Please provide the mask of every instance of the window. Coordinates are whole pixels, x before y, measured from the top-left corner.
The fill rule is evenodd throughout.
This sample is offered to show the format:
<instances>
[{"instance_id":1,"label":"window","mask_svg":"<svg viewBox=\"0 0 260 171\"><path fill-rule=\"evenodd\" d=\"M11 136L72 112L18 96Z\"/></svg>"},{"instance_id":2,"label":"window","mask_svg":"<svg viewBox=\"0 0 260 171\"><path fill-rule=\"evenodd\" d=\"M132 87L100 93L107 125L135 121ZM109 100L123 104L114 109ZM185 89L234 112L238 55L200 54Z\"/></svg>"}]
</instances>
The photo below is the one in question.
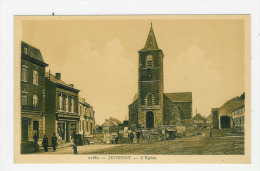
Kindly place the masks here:
<instances>
[{"instance_id":1,"label":"window","mask_svg":"<svg viewBox=\"0 0 260 171\"><path fill-rule=\"evenodd\" d=\"M28 94L24 93L22 93L21 98L21 105L23 106L27 106L28 104Z\"/></svg>"},{"instance_id":2,"label":"window","mask_svg":"<svg viewBox=\"0 0 260 171\"><path fill-rule=\"evenodd\" d=\"M71 112L74 113L74 99L72 97L71 102Z\"/></svg>"},{"instance_id":3,"label":"window","mask_svg":"<svg viewBox=\"0 0 260 171\"><path fill-rule=\"evenodd\" d=\"M37 134L37 136L39 136L38 132L39 133L39 121L33 121L33 135L35 133ZM38 137L39 138L39 137Z\"/></svg>"},{"instance_id":4,"label":"window","mask_svg":"<svg viewBox=\"0 0 260 171\"><path fill-rule=\"evenodd\" d=\"M33 84L38 85L38 71L34 70L33 71Z\"/></svg>"},{"instance_id":5,"label":"window","mask_svg":"<svg viewBox=\"0 0 260 171\"><path fill-rule=\"evenodd\" d=\"M152 106L153 104L153 95L149 93L150 94L147 94L146 98L146 102L148 106Z\"/></svg>"},{"instance_id":6,"label":"window","mask_svg":"<svg viewBox=\"0 0 260 171\"><path fill-rule=\"evenodd\" d=\"M68 112L68 106L69 108L68 101L68 97L66 97L65 102L65 111Z\"/></svg>"},{"instance_id":7,"label":"window","mask_svg":"<svg viewBox=\"0 0 260 171\"><path fill-rule=\"evenodd\" d=\"M148 55L146 58L146 67L149 68L153 67L153 56L152 55Z\"/></svg>"},{"instance_id":8,"label":"window","mask_svg":"<svg viewBox=\"0 0 260 171\"><path fill-rule=\"evenodd\" d=\"M28 67L23 65L22 68L22 81L27 82L28 82Z\"/></svg>"},{"instance_id":9,"label":"window","mask_svg":"<svg viewBox=\"0 0 260 171\"><path fill-rule=\"evenodd\" d=\"M62 110L63 110L63 102L62 93L59 97L59 109Z\"/></svg>"},{"instance_id":10,"label":"window","mask_svg":"<svg viewBox=\"0 0 260 171\"><path fill-rule=\"evenodd\" d=\"M37 94L33 94L33 106L34 108L38 108L38 95Z\"/></svg>"},{"instance_id":11,"label":"window","mask_svg":"<svg viewBox=\"0 0 260 171\"><path fill-rule=\"evenodd\" d=\"M92 121L90 124L90 132L92 135Z\"/></svg>"},{"instance_id":12,"label":"window","mask_svg":"<svg viewBox=\"0 0 260 171\"><path fill-rule=\"evenodd\" d=\"M82 111L81 110L81 104L79 107L80 111L79 113L81 116Z\"/></svg>"}]
</instances>

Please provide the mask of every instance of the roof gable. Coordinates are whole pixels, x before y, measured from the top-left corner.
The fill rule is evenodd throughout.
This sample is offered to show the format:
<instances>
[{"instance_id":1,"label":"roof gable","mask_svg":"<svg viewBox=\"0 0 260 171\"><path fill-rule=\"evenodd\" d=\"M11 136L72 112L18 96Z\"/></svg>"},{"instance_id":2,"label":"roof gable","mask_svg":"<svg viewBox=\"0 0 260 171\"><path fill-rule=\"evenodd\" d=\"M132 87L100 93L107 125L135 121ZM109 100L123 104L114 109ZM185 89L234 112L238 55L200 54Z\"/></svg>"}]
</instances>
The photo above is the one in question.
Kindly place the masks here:
<instances>
[{"instance_id":1,"label":"roof gable","mask_svg":"<svg viewBox=\"0 0 260 171\"><path fill-rule=\"evenodd\" d=\"M197 113L199 114L196 114L193 118L193 120L204 120L207 119L202 116L200 115L202 114Z\"/></svg>"},{"instance_id":2,"label":"roof gable","mask_svg":"<svg viewBox=\"0 0 260 171\"><path fill-rule=\"evenodd\" d=\"M45 72L45 77L50 78L50 81L54 83L59 84L66 87L70 89L72 89L76 91L81 91L73 87L61 80L56 78L54 75L48 72Z\"/></svg>"},{"instance_id":3,"label":"roof gable","mask_svg":"<svg viewBox=\"0 0 260 171\"><path fill-rule=\"evenodd\" d=\"M240 97L235 97L231 99L224 103L218 110L220 114L229 114L234 110L243 106L244 106L244 99Z\"/></svg>"},{"instance_id":4,"label":"roof gable","mask_svg":"<svg viewBox=\"0 0 260 171\"><path fill-rule=\"evenodd\" d=\"M43 58L39 49L32 46L22 41L21 44L21 53L26 55L39 61L44 62Z\"/></svg>"}]
</instances>

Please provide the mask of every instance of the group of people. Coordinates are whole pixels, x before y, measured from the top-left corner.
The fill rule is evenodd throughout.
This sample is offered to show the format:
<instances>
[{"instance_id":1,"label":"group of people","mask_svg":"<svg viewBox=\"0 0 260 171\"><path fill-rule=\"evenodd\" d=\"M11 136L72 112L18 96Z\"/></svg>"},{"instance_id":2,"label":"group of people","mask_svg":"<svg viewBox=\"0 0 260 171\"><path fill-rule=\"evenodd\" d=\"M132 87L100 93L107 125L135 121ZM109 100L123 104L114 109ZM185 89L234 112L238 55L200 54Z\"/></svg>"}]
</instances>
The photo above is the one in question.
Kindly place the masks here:
<instances>
[{"instance_id":1,"label":"group of people","mask_svg":"<svg viewBox=\"0 0 260 171\"><path fill-rule=\"evenodd\" d=\"M132 144L134 139L134 134L132 130L129 134L130 143ZM139 143L140 142L141 132L138 130L136 133L137 143Z\"/></svg>"},{"instance_id":2,"label":"group of people","mask_svg":"<svg viewBox=\"0 0 260 171\"><path fill-rule=\"evenodd\" d=\"M48 150L48 139L46 135L44 133L42 144L44 148L44 151L47 152ZM34 146L34 151L37 152L39 151L38 139L38 135L35 133L33 136L35 147ZM55 133L54 133L52 137L52 143L53 151L56 151L57 143L57 137Z\"/></svg>"}]
</instances>

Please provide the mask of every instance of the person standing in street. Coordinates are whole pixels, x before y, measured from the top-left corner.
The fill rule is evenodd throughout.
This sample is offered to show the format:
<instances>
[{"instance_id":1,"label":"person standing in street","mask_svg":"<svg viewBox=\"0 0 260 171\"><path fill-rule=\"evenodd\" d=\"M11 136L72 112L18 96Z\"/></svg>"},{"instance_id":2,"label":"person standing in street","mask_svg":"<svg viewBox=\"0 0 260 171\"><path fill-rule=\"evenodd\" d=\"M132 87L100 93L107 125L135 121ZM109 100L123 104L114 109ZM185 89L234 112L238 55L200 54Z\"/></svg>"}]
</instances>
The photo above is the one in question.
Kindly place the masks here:
<instances>
[{"instance_id":1,"label":"person standing in street","mask_svg":"<svg viewBox=\"0 0 260 171\"><path fill-rule=\"evenodd\" d=\"M138 144L140 139L141 134L139 130L136 132L137 142Z\"/></svg>"},{"instance_id":2,"label":"person standing in street","mask_svg":"<svg viewBox=\"0 0 260 171\"><path fill-rule=\"evenodd\" d=\"M132 130L129 136L130 139L130 143L133 144L134 135Z\"/></svg>"},{"instance_id":3,"label":"person standing in street","mask_svg":"<svg viewBox=\"0 0 260 171\"><path fill-rule=\"evenodd\" d=\"M49 151L48 150L48 139L46 135L44 134L42 145L43 145L45 152Z\"/></svg>"},{"instance_id":4,"label":"person standing in street","mask_svg":"<svg viewBox=\"0 0 260 171\"><path fill-rule=\"evenodd\" d=\"M56 149L57 143L57 138L55 132L52 137L52 144L53 150L55 153Z\"/></svg>"}]
</instances>

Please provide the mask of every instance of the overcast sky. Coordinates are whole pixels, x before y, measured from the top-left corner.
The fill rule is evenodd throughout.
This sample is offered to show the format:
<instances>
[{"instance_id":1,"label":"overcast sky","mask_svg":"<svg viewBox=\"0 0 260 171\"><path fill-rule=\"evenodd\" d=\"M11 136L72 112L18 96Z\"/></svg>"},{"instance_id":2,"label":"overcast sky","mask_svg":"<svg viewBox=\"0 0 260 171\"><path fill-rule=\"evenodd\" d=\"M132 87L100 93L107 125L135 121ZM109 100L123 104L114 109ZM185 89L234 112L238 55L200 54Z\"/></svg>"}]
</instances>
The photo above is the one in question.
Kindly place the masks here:
<instances>
[{"instance_id":1,"label":"overcast sky","mask_svg":"<svg viewBox=\"0 0 260 171\"><path fill-rule=\"evenodd\" d=\"M56 20L31 20L23 21L22 34L22 40L40 49L45 62L49 64L46 71L50 69L53 74L57 72L61 73L62 80L69 84L74 84L75 88L81 89L80 96L93 106L95 111L96 122L99 124L103 123L106 118L113 117L123 121L128 115L128 106L132 101L138 90L138 51L144 47L149 32L151 19L139 18L116 19L111 17L106 19ZM236 96L240 96L245 91L244 60L245 56L244 47L245 43L244 20L204 19L178 19L178 17L163 19L158 18L153 19L153 27L159 48L163 50L164 56L164 93L177 92L192 92L193 98L193 115L195 115L196 108L204 116L209 116L212 107L218 107L228 100Z\"/></svg>"}]
</instances>

